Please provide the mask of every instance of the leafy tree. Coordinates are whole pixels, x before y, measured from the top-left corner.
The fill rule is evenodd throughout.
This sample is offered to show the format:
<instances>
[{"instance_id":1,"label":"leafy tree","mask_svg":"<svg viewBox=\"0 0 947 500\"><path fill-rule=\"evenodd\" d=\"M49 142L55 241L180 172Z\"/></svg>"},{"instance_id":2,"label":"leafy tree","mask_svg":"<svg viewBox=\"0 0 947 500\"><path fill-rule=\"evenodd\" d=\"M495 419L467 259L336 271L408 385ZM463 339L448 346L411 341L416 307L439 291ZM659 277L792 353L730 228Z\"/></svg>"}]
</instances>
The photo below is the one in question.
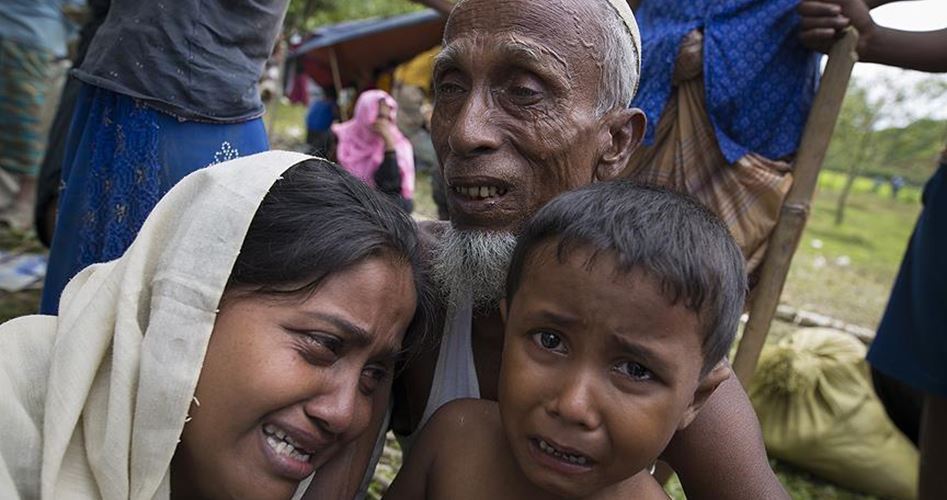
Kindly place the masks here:
<instances>
[{"instance_id":1,"label":"leafy tree","mask_svg":"<svg viewBox=\"0 0 947 500\"><path fill-rule=\"evenodd\" d=\"M947 132L947 123L929 119L917 120L912 109L906 105L909 99L926 99L931 102L944 95L947 84L941 79L933 77L922 80L912 86L900 85L889 76L873 82L852 80L842 108L826 161L826 168L847 172L847 179L839 198L834 222L838 225L844 223L844 213L849 194L856 178L865 173L887 177L898 175L920 184L928 175ZM879 123L910 122L908 126L880 129Z\"/></svg>"},{"instance_id":2,"label":"leafy tree","mask_svg":"<svg viewBox=\"0 0 947 500\"><path fill-rule=\"evenodd\" d=\"M424 5L413 1L405 0L291 0L284 25L286 33L290 34L295 33L303 34L319 26L345 21L374 17L388 16L402 14L423 9Z\"/></svg>"}]
</instances>

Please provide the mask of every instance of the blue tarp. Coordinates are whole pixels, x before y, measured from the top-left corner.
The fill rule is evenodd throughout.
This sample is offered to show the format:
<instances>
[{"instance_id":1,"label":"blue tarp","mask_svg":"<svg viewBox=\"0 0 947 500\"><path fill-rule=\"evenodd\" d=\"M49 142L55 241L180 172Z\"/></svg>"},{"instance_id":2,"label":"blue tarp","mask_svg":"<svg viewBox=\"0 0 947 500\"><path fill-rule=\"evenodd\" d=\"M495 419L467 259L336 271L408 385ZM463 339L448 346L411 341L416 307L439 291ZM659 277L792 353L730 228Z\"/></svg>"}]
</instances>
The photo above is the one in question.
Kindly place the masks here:
<instances>
[{"instance_id":1,"label":"blue tarp","mask_svg":"<svg viewBox=\"0 0 947 500\"><path fill-rule=\"evenodd\" d=\"M311 37L289 52L289 57L293 58L311 51L332 46L360 38L384 32L442 20L442 16L432 8L412 13L384 18L375 18L353 21L349 21L318 28L311 33Z\"/></svg>"}]
</instances>

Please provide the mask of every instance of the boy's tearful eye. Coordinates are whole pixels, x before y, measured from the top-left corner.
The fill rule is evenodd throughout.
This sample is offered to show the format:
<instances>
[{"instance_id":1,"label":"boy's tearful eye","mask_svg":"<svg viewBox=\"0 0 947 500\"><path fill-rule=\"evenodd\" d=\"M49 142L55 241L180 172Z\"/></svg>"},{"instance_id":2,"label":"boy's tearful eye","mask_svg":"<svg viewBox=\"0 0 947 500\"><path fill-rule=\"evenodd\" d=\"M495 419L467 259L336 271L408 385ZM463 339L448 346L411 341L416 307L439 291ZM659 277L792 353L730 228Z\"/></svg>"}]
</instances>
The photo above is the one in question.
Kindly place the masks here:
<instances>
[{"instance_id":1,"label":"boy's tearful eye","mask_svg":"<svg viewBox=\"0 0 947 500\"><path fill-rule=\"evenodd\" d=\"M615 366L615 370L624 375L636 381L646 381L654 379L654 373L639 363L630 361L624 361L619 363Z\"/></svg>"},{"instance_id":2,"label":"boy's tearful eye","mask_svg":"<svg viewBox=\"0 0 947 500\"><path fill-rule=\"evenodd\" d=\"M533 333L532 336L534 342L544 349L559 353L565 353L566 350L560 335L554 332L544 330Z\"/></svg>"}]
</instances>

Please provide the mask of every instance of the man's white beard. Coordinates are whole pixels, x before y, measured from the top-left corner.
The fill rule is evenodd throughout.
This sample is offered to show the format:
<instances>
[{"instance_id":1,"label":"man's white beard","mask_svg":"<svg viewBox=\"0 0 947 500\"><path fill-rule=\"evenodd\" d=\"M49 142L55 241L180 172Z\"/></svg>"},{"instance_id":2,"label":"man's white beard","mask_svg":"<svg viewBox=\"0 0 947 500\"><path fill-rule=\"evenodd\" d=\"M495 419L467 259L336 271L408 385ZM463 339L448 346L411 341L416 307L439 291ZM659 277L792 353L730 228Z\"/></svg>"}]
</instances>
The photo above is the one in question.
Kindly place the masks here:
<instances>
[{"instance_id":1,"label":"man's white beard","mask_svg":"<svg viewBox=\"0 0 947 500\"><path fill-rule=\"evenodd\" d=\"M472 298L474 311L485 312L497 307L505 292L506 273L516 244L516 238L512 233L477 230L459 230L448 226L433 251L432 274L442 298L449 303L454 305L466 295Z\"/></svg>"}]
</instances>

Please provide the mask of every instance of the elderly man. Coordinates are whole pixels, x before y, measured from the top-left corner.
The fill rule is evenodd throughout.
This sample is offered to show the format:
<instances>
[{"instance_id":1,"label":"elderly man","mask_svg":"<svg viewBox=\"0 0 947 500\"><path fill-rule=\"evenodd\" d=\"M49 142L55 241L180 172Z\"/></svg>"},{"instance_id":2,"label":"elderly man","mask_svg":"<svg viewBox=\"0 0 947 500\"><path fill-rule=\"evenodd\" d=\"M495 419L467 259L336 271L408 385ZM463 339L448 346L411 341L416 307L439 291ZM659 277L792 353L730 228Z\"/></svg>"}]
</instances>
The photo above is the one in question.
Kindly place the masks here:
<instances>
[{"instance_id":1,"label":"elderly man","mask_svg":"<svg viewBox=\"0 0 947 500\"><path fill-rule=\"evenodd\" d=\"M410 363L395 384L395 404L391 427L410 444L410 438L438 407L453 399L465 397L496 399L503 330L498 310L507 266L517 232L525 220L557 194L582 185L619 176L642 137L646 120L640 111L628 107L638 85L640 40L634 18L625 0L464 0L452 11L446 27L443 50L436 60L434 73L435 107L432 122L432 137L447 185L452 222L424 226L431 245L432 269L441 302L438 345ZM780 498L786 496L768 465L756 418L738 381L732 378L715 393L696 423L674 438L664 457L679 473L688 493L696 498ZM353 476L361 461L346 461Z\"/></svg>"}]
</instances>

